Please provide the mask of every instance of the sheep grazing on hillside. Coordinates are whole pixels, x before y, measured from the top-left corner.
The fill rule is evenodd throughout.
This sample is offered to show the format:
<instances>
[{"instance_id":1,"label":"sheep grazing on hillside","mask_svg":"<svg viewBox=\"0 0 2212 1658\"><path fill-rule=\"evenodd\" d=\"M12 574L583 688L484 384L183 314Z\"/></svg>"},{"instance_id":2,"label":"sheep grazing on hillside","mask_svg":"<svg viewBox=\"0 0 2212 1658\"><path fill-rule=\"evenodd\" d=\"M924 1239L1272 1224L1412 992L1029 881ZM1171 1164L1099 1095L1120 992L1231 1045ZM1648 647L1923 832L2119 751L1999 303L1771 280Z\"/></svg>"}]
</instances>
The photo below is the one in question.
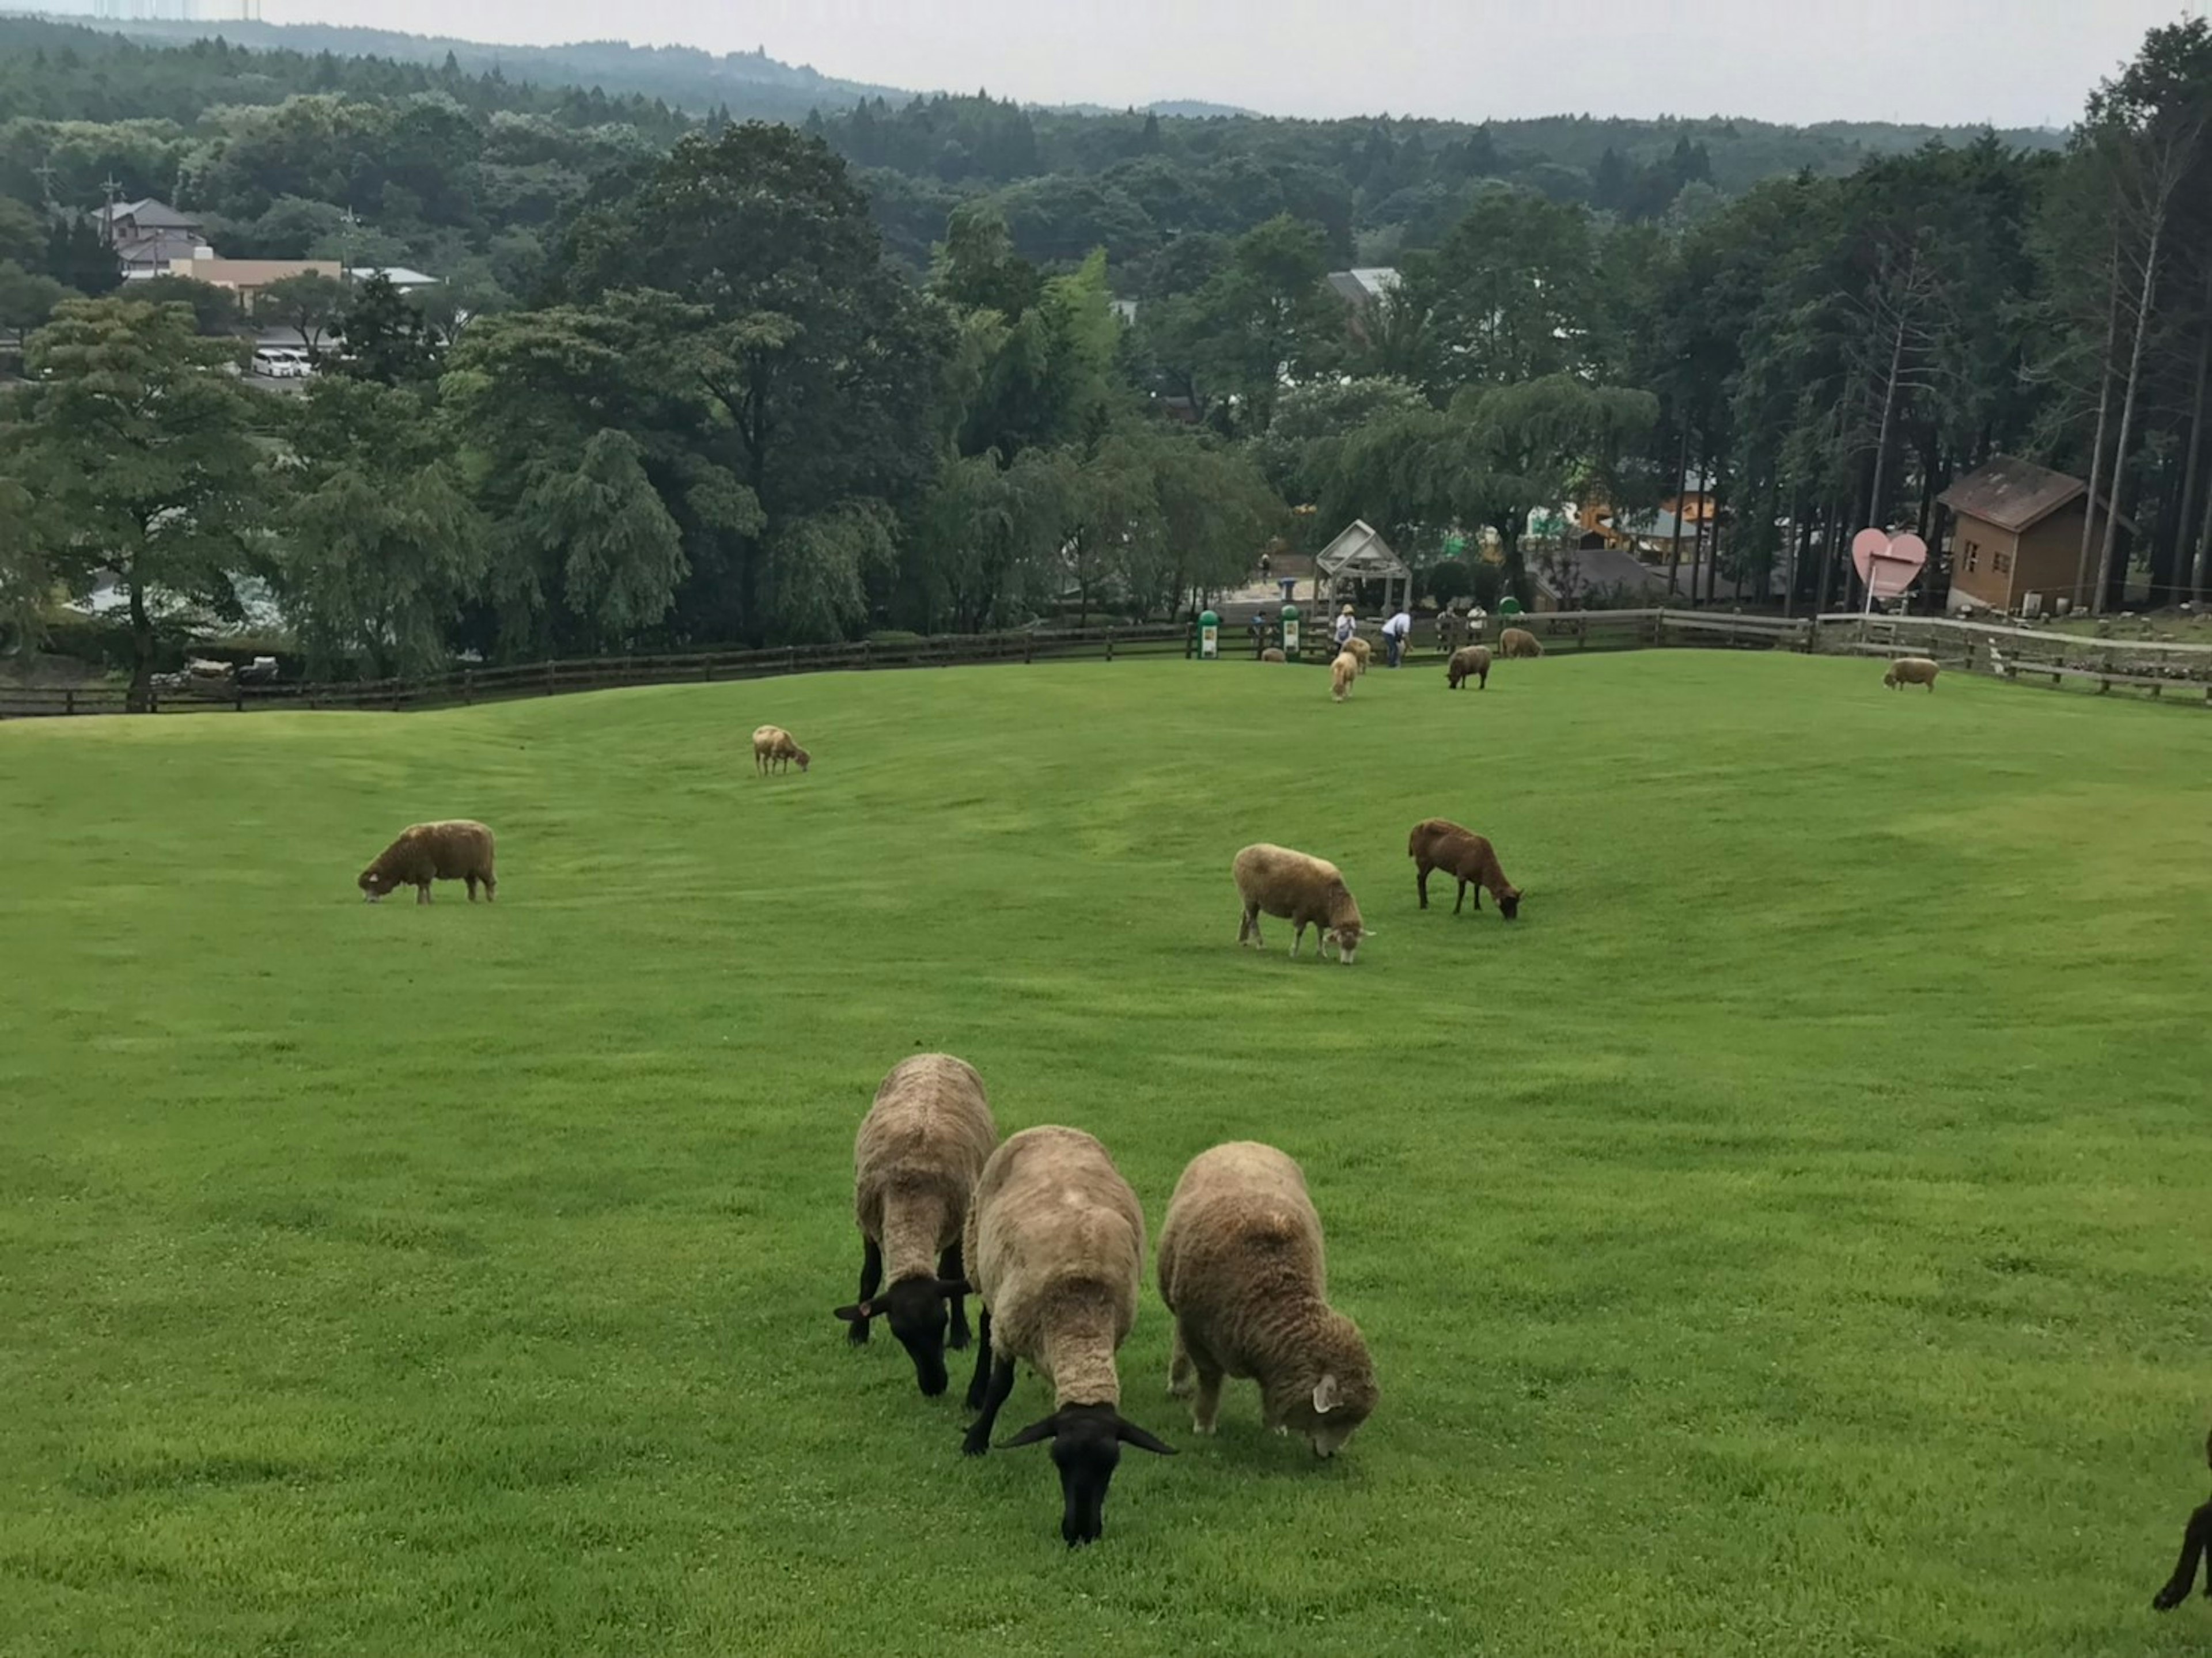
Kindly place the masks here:
<instances>
[{"instance_id":1,"label":"sheep grazing on hillside","mask_svg":"<svg viewBox=\"0 0 2212 1658\"><path fill-rule=\"evenodd\" d=\"M1370 935L1336 865L1270 843L1246 847L1236 856L1231 867L1243 907L1237 942L1264 949L1259 922L1261 914L1291 920L1295 927L1292 959L1297 956L1308 925L1316 927L1319 938L1316 960L1325 959L1328 943L1334 941L1341 963L1351 967L1361 940Z\"/></svg>"},{"instance_id":2,"label":"sheep grazing on hillside","mask_svg":"<svg viewBox=\"0 0 2212 1658\"><path fill-rule=\"evenodd\" d=\"M977 1366L966 1403L981 1412L962 1442L966 1455L986 1453L994 1422L1013 1385L1017 1361L1026 1360L1054 1390L1054 1411L1006 1442L1009 1448L1050 1440L1063 1491L1062 1539L1071 1546L1096 1540L1103 1534L1103 1507L1124 1443L1160 1455L1175 1455L1171 1448L1121 1416L1115 1352L1132 1327L1141 1286L1145 1225L1137 1197L1097 1139L1076 1129L1042 1126L1016 1133L994 1152L981 1173L965 1224L964 1258L983 1306Z\"/></svg>"},{"instance_id":3,"label":"sheep grazing on hillside","mask_svg":"<svg viewBox=\"0 0 2212 1658\"><path fill-rule=\"evenodd\" d=\"M1448 664L1448 688L1456 691L1467 679L1474 678L1480 689L1486 689L1486 681L1492 661L1491 653L1486 647L1479 645L1462 647L1453 653Z\"/></svg>"},{"instance_id":4,"label":"sheep grazing on hillside","mask_svg":"<svg viewBox=\"0 0 2212 1658\"><path fill-rule=\"evenodd\" d=\"M1504 877L1490 840L1448 820L1430 819L1415 825L1409 836L1408 853L1416 862L1420 908L1429 908L1428 881L1431 871L1440 870L1456 879L1459 890L1454 914L1460 914L1471 886L1475 887L1474 909L1480 912L1480 890L1490 891L1505 920L1516 920L1522 895Z\"/></svg>"},{"instance_id":5,"label":"sheep grazing on hillside","mask_svg":"<svg viewBox=\"0 0 2212 1658\"><path fill-rule=\"evenodd\" d=\"M2199 1560L2212 1550L2212 1501L2196 1509L2186 1523L2179 1562L2170 1578L2154 1597L2153 1608L2161 1612L2172 1610L2187 1598L2195 1585ZM2212 1574L2207 1575L2205 1595L2212 1599ZM2212 1437L2207 1437L2207 1462L2212 1462Z\"/></svg>"},{"instance_id":6,"label":"sheep grazing on hillside","mask_svg":"<svg viewBox=\"0 0 2212 1658\"><path fill-rule=\"evenodd\" d=\"M1287 659L1285 653L1280 647L1268 647L1261 651L1259 660L1267 663L1284 663Z\"/></svg>"},{"instance_id":7,"label":"sheep grazing on hillside","mask_svg":"<svg viewBox=\"0 0 2212 1658\"><path fill-rule=\"evenodd\" d=\"M805 773L811 766L811 755L798 744L787 731L775 726L764 726L756 730L752 737L753 751L757 772L764 774L773 767L785 771L794 760L802 772Z\"/></svg>"},{"instance_id":8,"label":"sheep grazing on hillside","mask_svg":"<svg viewBox=\"0 0 2212 1658\"><path fill-rule=\"evenodd\" d=\"M981 1080L971 1066L949 1054L927 1054L904 1060L884 1078L857 1133L854 1150L854 1212L865 1242L859 1301L834 1313L850 1324L849 1339L855 1345L868 1341L871 1320L880 1314L914 1362L921 1392L934 1398L947 1388L945 1351L966 1347L970 1338L963 1303L963 1232L974 1187L999 1139ZM888 1271L889 1286L878 1294Z\"/></svg>"},{"instance_id":9,"label":"sheep grazing on hillside","mask_svg":"<svg viewBox=\"0 0 2212 1658\"><path fill-rule=\"evenodd\" d=\"M1499 641L1501 654L1507 659L1541 658L1544 653L1543 646L1530 631L1518 628L1508 628L1502 632Z\"/></svg>"},{"instance_id":10,"label":"sheep grazing on hillside","mask_svg":"<svg viewBox=\"0 0 2212 1658\"><path fill-rule=\"evenodd\" d=\"M407 829L360 875L358 884L368 902L377 902L404 884L417 887L419 904L430 903L433 880L465 880L472 903L481 885L486 902L494 902L495 890L494 834L483 823L468 820L453 820L414 825Z\"/></svg>"},{"instance_id":11,"label":"sheep grazing on hillside","mask_svg":"<svg viewBox=\"0 0 2212 1658\"><path fill-rule=\"evenodd\" d=\"M1333 700L1340 703L1345 701L1352 691L1353 682L1359 671L1358 657L1346 651L1339 654L1331 664L1331 692Z\"/></svg>"},{"instance_id":12,"label":"sheep grazing on hillside","mask_svg":"<svg viewBox=\"0 0 2212 1658\"><path fill-rule=\"evenodd\" d=\"M1305 1436L1319 1457L1333 1456L1374 1410L1379 1394L1368 1349L1355 1323L1327 1304L1322 1229L1298 1163L1273 1145L1242 1141L1214 1147L1190 1162L1175 1189L1158 1242L1158 1276L1162 1297L1175 1317L1169 1389L1175 1397L1192 1397L1194 1431L1214 1432L1224 1377L1258 1382L1265 1427Z\"/></svg>"},{"instance_id":13,"label":"sheep grazing on hillside","mask_svg":"<svg viewBox=\"0 0 2212 1658\"><path fill-rule=\"evenodd\" d=\"M1354 634L1344 645L1343 651L1357 659L1358 674L1363 676L1367 672L1370 665L1373 648L1371 642Z\"/></svg>"},{"instance_id":14,"label":"sheep grazing on hillside","mask_svg":"<svg viewBox=\"0 0 2212 1658\"><path fill-rule=\"evenodd\" d=\"M1940 671L1940 665L1933 659L1923 657L1906 657L1895 659L1890 665L1883 682L1886 687L1898 689L1907 684L1925 685L1931 693Z\"/></svg>"}]
</instances>

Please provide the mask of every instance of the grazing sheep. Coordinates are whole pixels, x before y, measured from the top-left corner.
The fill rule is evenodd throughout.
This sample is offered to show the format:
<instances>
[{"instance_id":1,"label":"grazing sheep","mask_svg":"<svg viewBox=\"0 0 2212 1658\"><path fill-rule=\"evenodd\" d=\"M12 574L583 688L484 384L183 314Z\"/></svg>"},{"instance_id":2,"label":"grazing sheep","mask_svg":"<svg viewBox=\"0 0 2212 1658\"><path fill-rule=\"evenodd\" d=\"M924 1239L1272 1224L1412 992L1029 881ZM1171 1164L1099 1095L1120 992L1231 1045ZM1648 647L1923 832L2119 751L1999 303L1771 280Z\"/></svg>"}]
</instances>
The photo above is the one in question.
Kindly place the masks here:
<instances>
[{"instance_id":1,"label":"grazing sheep","mask_svg":"<svg viewBox=\"0 0 2212 1658\"><path fill-rule=\"evenodd\" d=\"M1284 663L1287 659L1285 653L1280 647L1268 647L1261 652L1259 660L1267 663Z\"/></svg>"},{"instance_id":2,"label":"grazing sheep","mask_svg":"<svg viewBox=\"0 0 2212 1658\"><path fill-rule=\"evenodd\" d=\"M757 771L765 774L773 765L787 772L790 763L795 761L804 774L811 766L811 755L798 744L787 731L774 726L763 726L754 732L752 740Z\"/></svg>"},{"instance_id":3,"label":"grazing sheep","mask_svg":"<svg viewBox=\"0 0 2212 1658\"><path fill-rule=\"evenodd\" d=\"M1343 650L1357 658L1358 673L1363 676L1367 672L1370 665L1373 650L1372 642L1355 635L1343 646Z\"/></svg>"},{"instance_id":4,"label":"grazing sheep","mask_svg":"<svg viewBox=\"0 0 2212 1658\"><path fill-rule=\"evenodd\" d=\"M1340 703L1346 700L1352 688L1352 683L1359 671L1358 657L1346 651L1339 654L1331 663L1331 689L1333 700Z\"/></svg>"},{"instance_id":5,"label":"grazing sheep","mask_svg":"<svg viewBox=\"0 0 2212 1658\"><path fill-rule=\"evenodd\" d=\"M1486 689L1486 681L1492 661L1491 653L1486 647L1476 645L1463 647L1454 652L1448 665L1448 688L1454 690L1459 689L1466 679L1472 677L1477 681L1479 689Z\"/></svg>"},{"instance_id":6,"label":"grazing sheep","mask_svg":"<svg viewBox=\"0 0 2212 1658\"><path fill-rule=\"evenodd\" d=\"M1530 631L1518 628L1508 628L1502 632L1499 639L1500 653L1507 659L1541 658L1544 653L1543 646Z\"/></svg>"},{"instance_id":7,"label":"grazing sheep","mask_svg":"<svg viewBox=\"0 0 2212 1658\"><path fill-rule=\"evenodd\" d=\"M483 823L468 820L453 820L414 825L407 829L360 875L358 884L368 902L377 902L404 884L418 888L418 904L430 903L433 880L464 880L472 903L481 884L487 903L495 901L495 835Z\"/></svg>"},{"instance_id":8,"label":"grazing sheep","mask_svg":"<svg viewBox=\"0 0 2212 1658\"><path fill-rule=\"evenodd\" d=\"M927 1054L904 1060L884 1078L857 1133L854 1150L854 1211L865 1242L859 1302L836 1309L834 1315L850 1323L849 1339L855 1345L868 1341L871 1318L881 1314L913 1361L921 1393L939 1396L947 1388L945 1350L965 1348L970 1337L963 1303L963 1232L974 1187L999 1138L981 1080L971 1066L949 1054ZM878 1297L887 1268L890 1284Z\"/></svg>"},{"instance_id":9,"label":"grazing sheep","mask_svg":"<svg viewBox=\"0 0 2212 1658\"><path fill-rule=\"evenodd\" d=\"M1457 880L1458 894L1454 914L1459 914L1472 884L1476 886L1474 909L1480 912L1480 889L1489 890L1505 920L1516 920L1522 894L1504 877L1490 840L1447 820L1430 819L1415 825L1409 836L1408 853L1416 862L1420 908L1428 908L1428 880L1431 871L1440 869Z\"/></svg>"},{"instance_id":10,"label":"grazing sheep","mask_svg":"<svg viewBox=\"0 0 2212 1658\"><path fill-rule=\"evenodd\" d=\"M2212 1550L2212 1501L2196 1509L2186 1523L2179 1562L2171 1577L2153 1599L2153 1608L2161 1612L2172 1610L2187 1598L2195 1584L2199 1559ZM2212 1599L2212 1574L2207 1575L2206 1596ZM2207 1462L2212 1462L2212 1437L2207 1437Z\"/></svg>"},{"instance_id":11,"label":"grazing sheep","mask_svg":"<svg viewBox=\"0 0 2212 1658\"><path fill-rule=\"evenodd\" d=\"M1938 663L1926 657L1906 657L1895 659L1890 665L1883 682L1886 687L1896 689L1906 684L1925 685L1932 695L1933 686L1941 670Z\"/></svg>"},{"instance_id":12,"label":"grazing sheep","mask_svg":"<svg viewBox=\"0 0 2212 1658\"><path fill-rule=\"evenodd\" d=\"M1341 964L1352 966L1358 944L1371 931L1364 928L1359 910L1334 864L1275 845L1261 843L1243 848L1233 861L1233 872L1243 906L1237 942L1264 949L1258 919L1262 913L1293 922L1295 928L1292 959L1297 957L1307 926L1316 926L1319 936L1316 960L1325 959L1328 943L1334 941Z\"/></svg>"},{"instance_id":13,"label":"grazing sheep","mask_svg":"<svg viewBox=\"0 0 2212 1658\"><path fill-rule=\"evenodd\" d=\"M1026 1360L1054 1388L1055 1409L1005 1442L1009 1448L1050 1440L1063 1491L1062 1538L1070 1546L1097 1540L1103 1533L1103 1507L1124 1442L1161 1455L1176 1454L1153 1435L1121 1418L1115 1352L1132 1327L1141 1284L1145 1228L1139 1200L1097 1139L1076 1129L1042 1126L1015 1134L992 1153L978 1182L965 1224L964 1256L982 1304L978 1363L966 1402L981 1413L962 1442L966 1455L985 1454L997 1416L1012 1389L1017 1360Z\"/></svg>"},{"instance_id":14,"label":"grazing sheep","mask_svg":"<svg viewBox=\"0 0 2212 1658\"><path fill-rule=\"evenodd\" d=\"M1175 1189L1158 1242L1158 1276L1162 1297L1175 1317L1169 1389L1176 1397L1193 1394L1193 1430L1208 1436L1215 1430L1224 1377L1255 1380L1261 1387L1264 1426L1306 1436L1318 1456L1331 1457L1372 1412L1379 1395L1367 1347L1355 1323L1327 1304L1322 1229L1298 1163L1273 1145L1242 1141L1214 1147L1190 1162Z\"/></svg>"}]
</instances>

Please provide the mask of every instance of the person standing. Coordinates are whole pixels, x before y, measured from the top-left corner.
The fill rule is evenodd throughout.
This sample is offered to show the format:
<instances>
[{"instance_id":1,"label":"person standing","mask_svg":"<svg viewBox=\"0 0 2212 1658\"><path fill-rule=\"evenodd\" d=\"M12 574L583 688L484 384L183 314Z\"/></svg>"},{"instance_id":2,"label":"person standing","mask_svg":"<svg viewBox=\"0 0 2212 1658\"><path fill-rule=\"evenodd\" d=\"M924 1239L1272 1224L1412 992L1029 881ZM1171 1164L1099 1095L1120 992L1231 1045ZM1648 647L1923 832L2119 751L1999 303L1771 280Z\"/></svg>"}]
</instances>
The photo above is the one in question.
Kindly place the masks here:
<instances>
[{"instance_id":1,"label":"person standing","mask_svg":"<svg viewBox=\"0 0 2212 1658\"><path fill-rule=\"evenodd\" d=\"M1267 647L1268 624L1265 610L1255 610L1249 622L1249 630L1255 659L1262 655Z\"/></svg>"},{"instance_id":2,"label":"person standing","mask_svg":"<svg viewBox=\"0 0 2212 1658\"><path fill-rule=\"evenodd\" d=\"M1342 653L1357 631L1357 625L1353 606L1348 604L1344 605L1334 624L1334 640L1339 653Z\"/></svg>"},{"instance_id":3,"label":"person standing","mask_svg":"<svg viewBox=\"0 0 2212 1658\"><path fill-rule=\"evenodd\" d=\"M1410 615L1405 609L1401 608L1382 625L1388 652L1388 665L1394 669L1401 666L1412 628Z\"/></svg>"}]
</instances>

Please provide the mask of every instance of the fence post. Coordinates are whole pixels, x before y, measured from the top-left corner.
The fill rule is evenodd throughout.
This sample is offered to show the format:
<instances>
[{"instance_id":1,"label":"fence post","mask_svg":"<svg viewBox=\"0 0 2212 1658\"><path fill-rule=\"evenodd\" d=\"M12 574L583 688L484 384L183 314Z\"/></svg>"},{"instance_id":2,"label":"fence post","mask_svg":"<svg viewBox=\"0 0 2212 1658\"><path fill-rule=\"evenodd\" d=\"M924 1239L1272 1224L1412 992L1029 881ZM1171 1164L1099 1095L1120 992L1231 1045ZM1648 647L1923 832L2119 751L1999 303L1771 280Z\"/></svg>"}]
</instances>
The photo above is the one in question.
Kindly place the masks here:
<instances>
[{"instance_id":1,"label":"fence post","mask_svg":"<svg viewBox=\"0 0 2212 1658\"><path fill-rule=\"evenodd\" d=\"M863 639L862 665L865 671L872 668L872 639Z\"/></svg>"},{"instance_id":2,"label":"fence post","mask_svg":"<svg viewBox=\"0 0 2212 1658\"><path fill-rule=\"evenodd\" d=\"M796 647L791 647L787 648L787 674L795 674L798 667Z\"/></svg>"},{"instance_id":3,"label":"fence post","mask_svg":"<svg viewBox=\"0 0 2212 1658\"><path fill-rule=\"evenodd\" d=\"M1115 636L1113 629L1109 626L1106 631L1106 660L1109 663L1114 660L1115 652Z\"/></svg>"},{"instance_id":4,"label":"fence post","mask_svg":"<svg viewBox=\"0 0 2212 1658\"><path fill-rule=\"evenodd\" d=\"M1032 653L1035 636L1033 633L1025 631L1024 635L1024 661L1026 665L1033 661Z\"/></svg>"},{"instance_id":5,"label":"fence post","mask_svg":"<svg viewBox=\"0 0 2212 1658\"><path fill-rule=\"evenodd\" d=\"M555 687L556 665L554 660L549 657L544 665L544 694L550 695L553 694Z\"/></svg>"},{"instance_id":6,"label":"fence post","mask_svg":"<svg viewBox=\"0 0 2212 1658\"><path fill-rule=\"evenodd\" d=\"M464 669L462 678L463 700L465 706L472 706L474 699L473 693L473 669Z\"/></svg>"},{"instance_id":7,"label":"fence post","mask_svg":"<svg viewBox=\"0 0 2212 1658\"><path fill-rule=\"evenodd\" d=\"M64 715L73 715L76 712L76 690L72 688L64 689Z\"/></svg>"}]
</instances>

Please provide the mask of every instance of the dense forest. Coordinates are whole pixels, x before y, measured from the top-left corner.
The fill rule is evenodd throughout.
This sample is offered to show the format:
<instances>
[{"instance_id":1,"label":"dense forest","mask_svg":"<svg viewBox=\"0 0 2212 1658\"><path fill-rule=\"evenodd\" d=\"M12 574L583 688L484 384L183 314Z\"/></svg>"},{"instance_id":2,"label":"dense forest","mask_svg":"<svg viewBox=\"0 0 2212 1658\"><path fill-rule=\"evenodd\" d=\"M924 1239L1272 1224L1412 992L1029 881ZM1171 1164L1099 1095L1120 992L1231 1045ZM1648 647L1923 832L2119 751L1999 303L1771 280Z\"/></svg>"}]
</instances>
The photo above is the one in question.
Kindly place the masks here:
<instances>
[{"instance_id":1,"label":"dense forest","mask_svg":"<svg viewBox=\"0 0 2212 1658\"><path fill-rule=\"evenodd\" d=\"M1386 528L1439 597L1528 586L1531 514L1594 497L1633 511L1707 477L1721 507L1717 548L1686 550L1703 580L1783 574L1792 605L1842 599L1849 532L1875 521L1942 536L1942 489L1990 456L2012 452L2094 477L2129 525L2085 552L2114 602L2134 566L2156 603L2203 593L2212 525L2212 30L2200 21L2154 31L2063 135L1783 129L1734 122L1322 122L1041 111L983 96L900 99L848 88L775 125L742 102L511 80L498 65L141 41L37 21L0 22L0 336L22 339L26 380L0 417L0 603L18 640L50 622L54 597L116 572L131 594L140 674L165 630L237 610L244 577L265 583L320 671L406 671L448 658L1005 625L1049 612L1163 614L1245 575L1267 544L1311 543L1355 514ZM300 399L255 397L221 374L237 319L191 282L119 286L89 210L111 197L155 196L198 214L224 254L418 265L447 280L428 296L356 283L336 322L346 350ZM1396 287L1352 307L1324 279L1350 264L1394 267Z\"/></svg>"}]
</instances>

